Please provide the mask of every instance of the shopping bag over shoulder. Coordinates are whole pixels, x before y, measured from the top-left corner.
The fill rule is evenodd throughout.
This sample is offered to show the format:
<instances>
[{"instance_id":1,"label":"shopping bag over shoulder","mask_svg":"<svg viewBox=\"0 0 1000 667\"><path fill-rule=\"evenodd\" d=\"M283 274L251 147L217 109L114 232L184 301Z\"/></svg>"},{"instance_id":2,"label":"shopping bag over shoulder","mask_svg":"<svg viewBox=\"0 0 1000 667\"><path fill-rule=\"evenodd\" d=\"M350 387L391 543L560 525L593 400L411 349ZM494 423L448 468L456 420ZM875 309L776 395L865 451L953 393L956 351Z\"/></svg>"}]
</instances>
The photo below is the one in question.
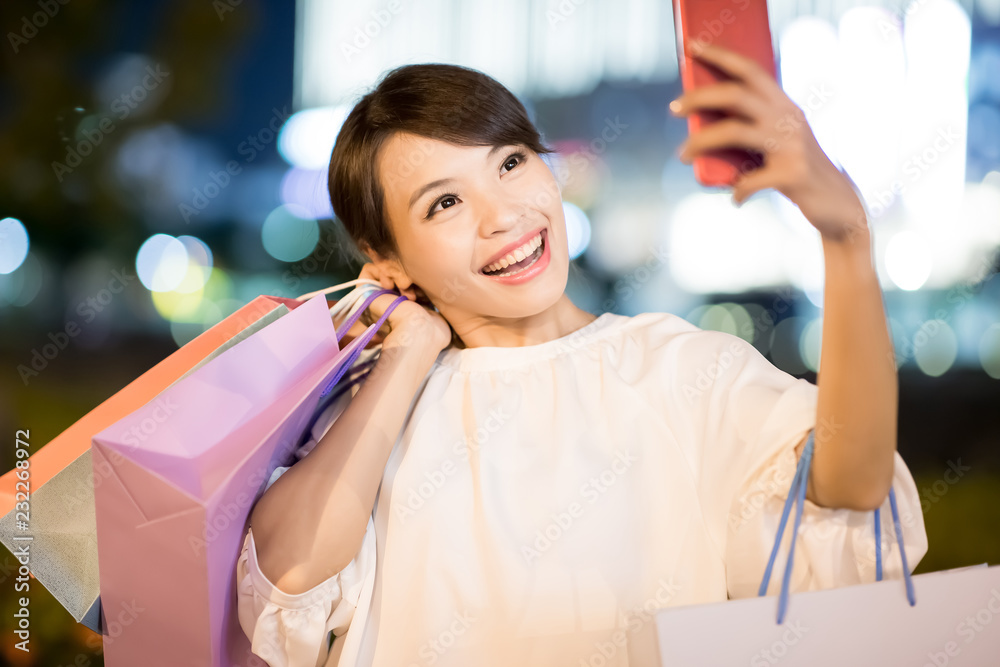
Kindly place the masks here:
<instances>
[{"instance_id":1,"label":"shopping bag over shoulder","mask_svg":"<svg viewBox=\"0 0 1000 667\"><path fill-rule=\"evenodd\" d=\"M167 387L223 345L282 305L290 310L302 305L298 300L265 295L261 295L168 356L84 416L29 457L33 493L61 470L89 450L93 435L147 403ZM15 469L0 477L0 515L7 514L15 505Z\"/></svg>"},{"instance_id":2,"label":"shopping bag over shoulder","mask_svg":"<svg viewBox=\"0 0 1000 667\"><path fill-rule=\"evenodd\" d=\"M238 623L234 572L249 511L275 468L288 463L326 388L338 382L396 305L406 299L400 296L366 332L341 350L324 296L318 296L227 351L168 388L152 402L94 436L93 463L110 467L109 480L95 490L102 604L106 623L104 637L105 661L111 667L138 665L262 665Z\"/></svg>"},{"instance_id":3,"label":"shopping bag over shoulder","mask_svg":"<svg viewBox=\"0 0 1000 667\"><path fill-rule=\"evenodd\" d=\"M902 530L893 490L888 494L903 567L904 582L882 579L879 511L875 510L876 583L798 593L789 601L789 585L795 549L792 538L779 596L764 596L793 499L797 509L792 535L797 536L813 448L812 432L798 464L780 521L775 542L757 597L716 603L664 608L655 617L661 664L665 667L679 665L771 665L780 660L781 665L820 667L848 665L974 666L1000 664L1000 566L982 565L911 576L902 542Z\"/></svg>"},{"instance_id":4,"label":"shopping bag over shoulder","mask_svg":"<svg viewBox=\"0 0 1000 667\"><path fill-rule=\"evenodd\" d=\"M101 483L103 476L94 477L90 446L91 436L147 402L186 373L300 305L296 300L261 295L179 349L79 420L28 459L30 511L29 531L18 530L14 492L14 470L0 478L1 501L9 510L0 519L0 541L14 554L23 548L25 535L30 535L30 569L36 580L49 591L75 619L96 632L100 632L99 570L93 486Z\"/></svg>"}]
</instances>

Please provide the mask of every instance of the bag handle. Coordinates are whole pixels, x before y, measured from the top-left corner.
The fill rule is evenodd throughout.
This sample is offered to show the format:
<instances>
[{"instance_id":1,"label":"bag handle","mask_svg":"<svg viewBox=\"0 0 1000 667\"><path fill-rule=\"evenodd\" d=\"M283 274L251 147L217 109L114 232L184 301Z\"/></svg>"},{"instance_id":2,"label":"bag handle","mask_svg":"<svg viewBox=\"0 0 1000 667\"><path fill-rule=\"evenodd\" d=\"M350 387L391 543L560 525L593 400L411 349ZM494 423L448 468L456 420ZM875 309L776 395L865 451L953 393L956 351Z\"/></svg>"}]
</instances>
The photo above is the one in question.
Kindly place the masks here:
<instances>
[{"instance_id":1,"label":"bag handle","mask_svg":"<svg viewBox=\"0 0 1000 667\"><path fill-rule=\"evenodd\" d=\"M302 448L311 436L314 427L322 413L335 401L354 386L366 379L377 360L373 358L351 367L351 376L346 380L338 384L329 395L320 400L300 438L295 449Z\"/></svg>"},{"instance_id":2,"label":"bag handle","mask_svg":"<svg viewBox=\"0 0 1000 667\"><path fill-rule=\"evenodd\" d=\"M345 312L349 313L348 318L339 328L336 332L336 338L339 342L376 298L382 294L399 294L399 292L381 288L381 283L375 280L363 278L353 280L296 297L296 301L303 301L320 294L325 294L356 285L357 287L339 300L329 310L334 321ZM358 304L362 296L367 293L363 303Z\"/></svg>"},{"instance_id":3,"label":"bag handle","mask_svg":"<svg viewBox=\"0 0 1000 667\"><path fill-rule=\"evenodd\" d=\"M372 291L381 289L381 284L369 280L367 284L361 284L337 302L329 309L334 322L338 322L364 310L370 305L372 297L365 301L365 297L369 297ZM355 317L347 327L337 326L339 330L337 336L338 342L357 319Z\"/></svg>"},{"instance_id":4,"label":"bag handle","mask_svg":"<svg viewBox=\"0 0 1000 667\"><path fill-rule=\"evenodd\" d=\"M765 596L772 570L781 541L793 498L796 503L796 514L790 547L780 591L777 624L782 624L787 608L794 553L805 500L808 476L814 445L814 431L810 432L798 464L783 510L776 537L759 591L757 596ZM895 531L901 557L908 601L912 607L916 604L915 593L903 545L902 529L894 491L890 486L889 497ZM876 556L876 581L882 581L880 518L880 509L874 509L874 521Z\"/></svg>"},{"instance_id":5,"label":"bag handle","mask_svg":"<svg viewBox=\"0 0 1000 667\"><path fill-rule=\"evenodd\" d=\"M359 278L353 280L298 296L294 299L297 301L304 301L320 294L325 294L336 291L339 291L347 287L365 284L380 286L379 282L372 279L363 278Z\"/></svg>"},{"instance_id":6,"label":"bag handle","mask_svg":"<svg viewBox=\"0 0 1000 667\"><path fill-rule=\"evenodd\" d=\"M339 364L339 368L334 377L321 392L320 399L325 398L331 391L344 374L348 371L358 358L365 347L372 339L394 309L402 303L408 300L406 296L400 295L397 290L380 289L372 294L366 302L366 304L376 297L382 294L394 294L398 296L386 309L380 318L373 324L367 328L365 332L351 342L348 347L352 349L346 362ZM362 312L360 308L355 315L355 319ZM353 321L348 324L353 325ZM343 328L346 330L350 326Z\"/></svg>"},{"instance_id":7,"label":"bag handle","mask_svg":"<svg viewBox=\"0 0 1000 667\"><path fill-rule=\"evenodd\" d=\"M399 294L391 290L383 289L371 292L360 306L361 307L354 308L352 313L336 333L336 339L339 342L361 316L366 311L373 301L383 294Z\"/></svg>"}]
</instances>

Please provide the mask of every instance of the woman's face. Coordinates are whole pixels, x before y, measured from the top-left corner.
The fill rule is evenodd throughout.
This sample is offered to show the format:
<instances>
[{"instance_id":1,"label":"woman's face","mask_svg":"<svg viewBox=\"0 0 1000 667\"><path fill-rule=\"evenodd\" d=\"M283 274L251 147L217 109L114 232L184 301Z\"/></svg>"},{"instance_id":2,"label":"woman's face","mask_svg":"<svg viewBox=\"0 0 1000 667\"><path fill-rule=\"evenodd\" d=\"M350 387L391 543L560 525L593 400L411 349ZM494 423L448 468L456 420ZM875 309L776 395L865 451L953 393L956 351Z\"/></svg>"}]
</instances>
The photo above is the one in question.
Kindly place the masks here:
<instances>
[{"instance_id":1,"label":"woman's face","mask_svg":"<svg viewBox=\"0 0 1000 667\"><path fill-rule=\"evenodd\" d=\"M519 318L537 314L556 304L565 291L569 265L565 223L559 188L551 171L537 154L523 146L469 147L399 132L383 145L377 166L384 192L387 215L400 252L397 272L420 288L452 325L474 318ZM484 275L483 268L509 246L533 239L541 231L543 256L524 274L532 277L515 284ZM397 280L397 286L404 289L409 286Z\"/></svg>"}]
</instances>

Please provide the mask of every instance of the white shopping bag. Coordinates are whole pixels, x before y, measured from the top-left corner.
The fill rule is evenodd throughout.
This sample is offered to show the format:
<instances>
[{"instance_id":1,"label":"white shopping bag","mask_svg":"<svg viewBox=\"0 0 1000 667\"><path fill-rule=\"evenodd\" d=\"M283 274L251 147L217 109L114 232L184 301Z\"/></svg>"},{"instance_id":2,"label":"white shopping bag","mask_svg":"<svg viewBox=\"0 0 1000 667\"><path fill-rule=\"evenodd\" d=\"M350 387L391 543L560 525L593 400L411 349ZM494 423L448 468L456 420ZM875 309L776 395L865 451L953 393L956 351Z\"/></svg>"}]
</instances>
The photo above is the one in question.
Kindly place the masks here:
<instances>
[{"instance_id":1,"label":"white shopping bag","mask_svg":"<svg viewBox=\"0 0 1000 667\"><path fill-rule=\"evenodd\" d=\"M789 600L789 575L792 570L795 540L791 542L780 596L764 596L793 499L797 503L793 536L798 533L814 439L810 433L787 498L770 561L765 572L758 597L707 604L664 608L654 616L662 667L678 667L746 665L753 667L787 666L832 667L894 666L931 667L1000 667L1000 566L980 565L910 576L894 493L890 490L892 517L903 563L904 580L881 580L881 548L876 548L878 582L799 593ZM880 519L876 513L876 537Z\"/></svg>"},{"instance_id":2,"label":"white shopping bag","mask_svg":"<svg viewBox=\"0 0 1000 667\"><path fill-rule=\"evenodd\" d=\"M666 608L657 613L656 621L661 663L664 667L712 665L842 667L878 666L883 667L991 667L1000 666L1000 567L985 564L912 576L916 605L910 606L902 580L888 580L827 590L795 593L782 624L776 622L777 597L773 595L701 605Z\"/></svg>"}]
</instances>

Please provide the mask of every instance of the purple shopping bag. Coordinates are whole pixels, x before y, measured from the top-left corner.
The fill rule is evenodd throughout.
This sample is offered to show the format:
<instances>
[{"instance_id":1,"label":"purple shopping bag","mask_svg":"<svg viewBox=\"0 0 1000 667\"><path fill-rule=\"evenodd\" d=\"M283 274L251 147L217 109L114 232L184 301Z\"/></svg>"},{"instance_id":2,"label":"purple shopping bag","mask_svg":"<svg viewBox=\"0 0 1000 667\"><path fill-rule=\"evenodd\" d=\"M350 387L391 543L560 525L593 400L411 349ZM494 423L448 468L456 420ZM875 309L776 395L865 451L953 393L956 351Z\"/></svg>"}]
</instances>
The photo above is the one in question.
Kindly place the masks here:
<instances>
[{"instance_id":1,"label":"purple shopping bag","mask_svg":"<svg viewBox=\"0 0 1000 667\"><path fill-rule=\"evenodd\" d=\"M249 513L274 469L289 462L321 398L343 376L391 312L405 297L399 296L379 321L341 350L324 295L316 296L175 383L146 405L94 436L92 443L94 473L107 478L95 490L105 663L110 667L171 665L263 667L238 623L234 570ZM375 297L390 290L379 290L341 329L346 332Z\"/></svg>"}]
</instances>

